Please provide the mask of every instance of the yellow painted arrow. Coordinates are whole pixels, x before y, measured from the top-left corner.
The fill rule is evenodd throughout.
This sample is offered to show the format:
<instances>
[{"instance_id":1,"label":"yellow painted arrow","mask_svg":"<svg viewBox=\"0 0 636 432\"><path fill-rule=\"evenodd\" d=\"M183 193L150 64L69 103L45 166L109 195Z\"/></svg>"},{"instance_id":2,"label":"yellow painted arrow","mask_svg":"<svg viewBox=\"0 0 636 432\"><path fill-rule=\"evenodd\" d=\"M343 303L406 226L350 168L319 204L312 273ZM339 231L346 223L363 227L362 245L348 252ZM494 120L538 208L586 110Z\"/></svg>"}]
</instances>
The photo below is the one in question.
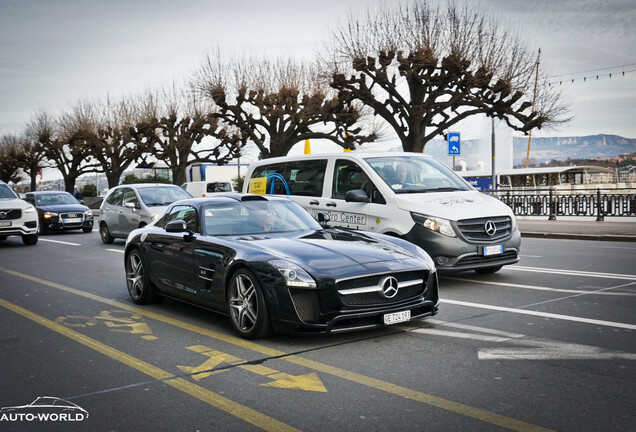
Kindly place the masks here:
<instances>
[{"instance_id":1,"label":"yellow painted arrow","mask_svg":"<svg viewBox=\"0 0 636 432\"><path fill-rule=\"evenodd\" d=\"M200 365L196 367L186 366L177 366L181 371L191 374L193 379L198 381L225 370L214 371L210 371L222 363L233 365L253 373L272 379L273 381L260 385L278 388L291 389L320 392L327 392L327 390L316 373L310 373L296 376L280 372L274 369L260 365L251 365L239 358L201 345L195 345L186 348L206 356L210 357Z\"/></svg>"}]
</instances>

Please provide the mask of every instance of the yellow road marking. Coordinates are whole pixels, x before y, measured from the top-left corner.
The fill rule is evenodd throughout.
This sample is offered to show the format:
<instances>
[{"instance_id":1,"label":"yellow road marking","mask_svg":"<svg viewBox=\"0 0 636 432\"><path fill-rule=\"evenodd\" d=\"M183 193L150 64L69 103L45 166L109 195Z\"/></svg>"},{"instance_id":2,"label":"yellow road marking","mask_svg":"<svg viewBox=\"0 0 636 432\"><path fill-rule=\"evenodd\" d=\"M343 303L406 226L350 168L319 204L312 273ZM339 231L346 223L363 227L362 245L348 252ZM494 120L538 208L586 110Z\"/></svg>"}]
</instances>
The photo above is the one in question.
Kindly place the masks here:
<instances>
[{"instance_id":1,"label":"yellow road marking","mask_svg":"<svg viewBox=\"0 0 636 432\"><path fill-rule=\"evenodd\" d=\"M71 339L91 349L107 356L158 380L162 380L167 384L179 390L245 421L265 430L272 431L298 431L297 429L217 394L170 373L130 355L88 337L28 310L0 298L0 306L10 310L47 328Z\"/></svg>"},{"instance_id":2,"label":"yellow road marking","mask_svg":"<svg viewBox=\"0 0 636 432\"><path fill-rule=\"evenodd\" d=\"M181 370L189 374L195 374L191 377L198 381L221 371L210 371L220 364L224 363L237 366L242 369L272 379L272 382L261 384L261 386L269 386L277 388L294 389L319 392L328 392L315 372L296 376L280 372L274 369L261 365L251 365L239 358L213 349L202 345L195 345L186 348L206 356L210 357L200 365L196 367L182 366L176 366Z\"/></svg>"},{"instance_id":3,"label":"yellow road marking","mask_svg":"<svg viewBox=\"0 0 636 432\"><path fill-rule=\"evenodd\" d=\"M269 356L278 357L282 360L379 390L402 397L416 400L423 403L519 432L552 432L549 429L460 403L455 402L393 384L324 364L292 355L248 341L190 324L149 311L138 307L108 299L56 283L0 267L0 270L12 275L100 302L138 313L146 317L162 322L224 342Z\"/></svg>"}]
</instances>

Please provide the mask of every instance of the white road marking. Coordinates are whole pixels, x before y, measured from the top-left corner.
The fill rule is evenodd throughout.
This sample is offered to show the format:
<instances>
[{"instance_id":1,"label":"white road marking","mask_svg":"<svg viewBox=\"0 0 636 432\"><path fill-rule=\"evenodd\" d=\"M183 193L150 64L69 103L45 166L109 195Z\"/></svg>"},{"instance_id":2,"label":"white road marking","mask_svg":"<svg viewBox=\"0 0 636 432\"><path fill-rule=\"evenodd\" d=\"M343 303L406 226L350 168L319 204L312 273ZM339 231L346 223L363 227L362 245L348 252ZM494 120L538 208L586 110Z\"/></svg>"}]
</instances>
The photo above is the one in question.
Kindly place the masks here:
<instances>
[{"instance_id":1,"label":"white road marking","mask_svg":"<svg viewBox=\"0 0 636 432\"><path fill-rule=\"evenodd\" d=\"M120 253L124 253L124 250L114 249L105 249L108 251Z\"/></svg>"},{"instance_id":2,"label":"white road marking","mask_svg":"<svg viewBox=\"0 0 636 432\"><path fill-rule=\"evenodd\" d=\"M506 270L522 271L542 273L553 274L577 276L593 277L597 278L612 279L631 280L636 281L636 275L606 273L582 271L568 270L555 269L528 267L515 265L505 267Z\"/></svg>"},{"instance_id":3,"label":"white road marking","mask_svg":"<svg viewBox=\"0 0 636 432\"><path fill-rule=\"evenodd\" d=\"M69 245L74 246L83 246L80 244L67 242L55 240L48 239L44 239L40 237L39 240L39 241L56 243L61 244Z\"/></svg>"},{"instance_id":4,"label":"white road marking","mask_svg":"<svg viewBox=\"0 0 636 432\"><path fill-rule=\"evenodd\" d=\"M636 325L631 324L599 320L585 318L558 314L549 313L536 311L483 304L466 302L454 300L440 299L441 303L452 304L460 306L464 306L506 312L550 318L583 323L603 326L619 328L632 330L636 330Z\"/></svg>"},{"instance_id":5,"label":"white road marking","mask_svg":"<svg viewBox=\"0 0 636 432\"><path fill-rule=\"evenodd\" d=\"M598 347L560 342L530 340L518 341L526 345L531 345L534 347L524 348L480 348L478 354L478 360L612 360L617 359L632 360L636 360L636 354L616 351L609 351Z\"/></svg>"},{"instance_id":6,"label":"white road marking","mask_svg":"<svg viewBox=\"0 0 636 432\"><path fill-rule=\"evenodd\" d=\"M541 258L544 256L532 255L519 255L519 257L524 258Z\"/></svg>"},{"instance_id":7,"label":"white road marking","mask_svg":"<svg viewBox=\"0 0 636 432\"><path fill-rule=\"evenodd\" d=\"M428 319L427 323L456 328L467 331L450 331L436 328L400 326L406 331L431 335L498 343L510 343L518 347L492 348L478 348L478 360L612 360L616 359L631 360L636 360L636 353L630 353L619 351L613 351L593 346L529 338L524 334L511 333L492 329L432 319Z\"/></svg>"},{"instance_id":8,"label":"white road marking","mask_svg":"<svg viewBox=\"0 0 636 432\"><path fill-rule=\"evenodd\" d=\"M489 281L484 281L466 278L454 277L445 277L445 279L479 284L501 286L515 288L531 289L534 290L556 292L561 292L579 294L588 294L614 296L636 296L636 293L631 293L609 292L604 290L600 291L576 290L572 289L556 288L528 285L508 283Z\"/></svg>"}]
</instances>

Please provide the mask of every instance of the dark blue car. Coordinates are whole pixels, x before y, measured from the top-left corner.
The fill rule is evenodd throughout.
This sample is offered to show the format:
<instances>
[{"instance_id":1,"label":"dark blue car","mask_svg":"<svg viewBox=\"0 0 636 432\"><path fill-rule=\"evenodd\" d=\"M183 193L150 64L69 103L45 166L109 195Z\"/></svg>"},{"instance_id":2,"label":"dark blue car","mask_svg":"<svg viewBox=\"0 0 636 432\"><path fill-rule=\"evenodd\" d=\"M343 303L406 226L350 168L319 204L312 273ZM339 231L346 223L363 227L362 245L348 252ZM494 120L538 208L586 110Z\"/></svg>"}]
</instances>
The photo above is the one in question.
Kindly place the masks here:
<instances>
[{"instance_id":1,"label":"dark blue car","mask_svg":"<svg viewBox=\"0 0 636 432\"><path fill-rule=\"evenodd\" d=\"M80 202L68 192L58 191L37 191L25 193L25 200L34 206L38 213L39 221L40 235L52 231L73 230L77 230L81 229L84 233L88 233L92 231L94 221L92 211Z\"/></svg>"}]
</instances>

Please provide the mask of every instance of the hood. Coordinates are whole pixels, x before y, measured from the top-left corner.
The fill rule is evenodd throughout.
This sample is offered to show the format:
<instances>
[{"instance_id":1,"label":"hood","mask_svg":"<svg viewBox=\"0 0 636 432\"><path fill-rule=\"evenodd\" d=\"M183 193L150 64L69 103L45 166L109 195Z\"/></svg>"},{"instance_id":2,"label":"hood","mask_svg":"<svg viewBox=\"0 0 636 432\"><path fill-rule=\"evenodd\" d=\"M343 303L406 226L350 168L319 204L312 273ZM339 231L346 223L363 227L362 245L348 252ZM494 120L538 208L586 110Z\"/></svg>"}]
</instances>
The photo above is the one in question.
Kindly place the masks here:
<instances>
[{"instance_id":1,"label":"hood","mask_svg":"<svg viewBox=\"0 0 636 432\"><path fill-rule=\"evenodd\" d=\"M396 194L396 200L397 204L401 209L426 215L433 216L455 221L463 219L500 216L505 215L514 217L512 210L506 205L497 199L480 192L474 191L458 191L456 192L442 192L403 194Z\"/></svg>"},{"instance_id":2,"label":"hood","mask_svg":"<svg viewBox=\"0 0 636 432\"><path fill-rule=\"evenodd\" d=\"M295 237L281 237L267 238L259 237L247 238L243 237L238 239L242 243L246 243L267 253L273 257L287 259L300 265L316 277L326 277L337 278L354 273L368 274L371 268L373 272L386 271L397 271L426 268L427 264L406 250L391 242L368 236L362 233L344 231L335 229L329 229Z\"/></svg>"},{"instance_id":3,"label":"hood","mask_svg":"<svg viewBox=\"0 0 636 432\"><path fill-rule=\"evenodd\" d=\"M60 213L61 212L73 212L82 213L89 210L89 208L83 205L79 204L57 204L53 205L39 206L37 207L39 210Z\"/></svg>"}]
</instances>

